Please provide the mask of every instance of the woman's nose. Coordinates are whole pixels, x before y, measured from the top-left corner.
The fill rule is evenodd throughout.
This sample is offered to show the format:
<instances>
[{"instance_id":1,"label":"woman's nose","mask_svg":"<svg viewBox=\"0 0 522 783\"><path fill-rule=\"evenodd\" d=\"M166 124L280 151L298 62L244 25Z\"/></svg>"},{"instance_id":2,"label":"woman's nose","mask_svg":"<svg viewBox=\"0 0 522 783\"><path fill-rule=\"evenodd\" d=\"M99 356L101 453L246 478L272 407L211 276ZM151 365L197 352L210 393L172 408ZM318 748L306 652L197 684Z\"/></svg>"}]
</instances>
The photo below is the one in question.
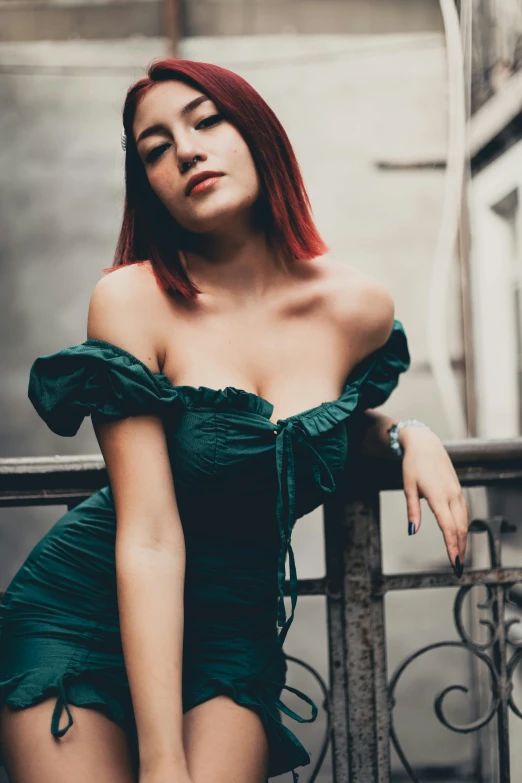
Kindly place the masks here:
<instances>
[{"instance_id":1,"label":"woman's nose","mask_svg":"<svg viewBox=\"0 0 522 783\"><path fill-rule=\"evenodd\" d=\"M181 172L185 171L192 165L199 160L202 161L206 160L206 155L201 150L196 148L195 145L188 145L182 149L178 146L177 154L178 158L178 162Z\"/></svg>"}]
</instances>

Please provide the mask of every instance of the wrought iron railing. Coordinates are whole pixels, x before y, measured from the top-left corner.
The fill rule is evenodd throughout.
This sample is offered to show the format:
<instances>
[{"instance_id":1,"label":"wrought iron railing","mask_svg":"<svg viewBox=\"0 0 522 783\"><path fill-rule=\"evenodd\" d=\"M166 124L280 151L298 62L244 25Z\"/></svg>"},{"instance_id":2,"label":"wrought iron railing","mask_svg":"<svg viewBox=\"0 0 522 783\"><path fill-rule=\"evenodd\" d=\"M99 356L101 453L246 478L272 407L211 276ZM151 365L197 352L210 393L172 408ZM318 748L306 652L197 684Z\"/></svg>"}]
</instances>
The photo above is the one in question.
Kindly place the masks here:
<instances>
[{"instance_id":1,"label":"wrought iron railing","mask_svg":"<svg viewBox=\"0 0 522 783\"><path fill-rule=\"evenodd\" d=\"M522 712L513 699L513 676L522 656L522 643L509 638L510 627L519 619L505 619L506 604L522 608L522 599L513 593L514 586L522 584L522 568L502 568L499 536L493 532L496 526L501 534L515 529L508 520L471 519L470 534L486 533L489 549L490 568L466 569L459 580L450 566L444 571L384 574L382 570L380 520L380 492L402 489L402 473L400 461L358 459L347 464L346 480L341 488L327 499L324 510L326 572L324 578L299 580L299 595L323 595L327 599L329 652L329 684L305 662L290 655L286 658L306 668L316 679L322 691L327 721L323 743L306 783L316 781L331 742L333 764L332 783L391 783L390 749L393 744L409 781L421 782L402 749L393 723L396 686L408 665L430 650L449 646L463 649L482 661L490 675L491 702L486 712L467 725L451 724L443 709L448 692L468 690L463 685L450 683L435 699L435 712L442 725L459 733L476 732L497 718L496 734L498 767L490 783L512 783L508 723L509 711L521 719ZM19 458L0 460L0 506L63 504L71 508L108 482L102 457L88 455L79 457ZM424 646L404 661L390 677L387 672L384 597L389 591L457 587L453 615L459 639ZM522 438L507 440L472 439L444 443L463 487L522 486ZM489 639L479 643L465 630L462 614L463 601L475 585L483 585L487 593L487 600L477 607L491 609L491 621L479 621L489 629Z\"/></svg>"}]
</instances>

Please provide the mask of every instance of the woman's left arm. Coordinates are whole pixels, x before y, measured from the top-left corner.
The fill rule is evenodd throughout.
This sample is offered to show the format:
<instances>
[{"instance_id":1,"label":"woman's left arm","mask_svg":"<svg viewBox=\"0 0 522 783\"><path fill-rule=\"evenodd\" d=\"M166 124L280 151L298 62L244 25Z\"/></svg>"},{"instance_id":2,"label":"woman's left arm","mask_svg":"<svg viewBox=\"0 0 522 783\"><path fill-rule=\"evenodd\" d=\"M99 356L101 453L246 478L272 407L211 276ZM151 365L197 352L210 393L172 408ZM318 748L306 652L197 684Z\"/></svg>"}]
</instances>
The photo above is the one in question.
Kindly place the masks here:
<instances>
[{"instance_id":1,"label":"woman's left arm","mask_svg":"<svg viewBox=\"0 0 522 783\"><path fill-rule=\"evenodd\" d=\"M458 578L462 575L469 523L469 511L461 486L450 458L440 439L430 428L406 425L399 433L399 442L403 450L402 464L403 486L406 498L410 534L418 532L421 522L421 509L420 498L425 498L441 529L450 561ZM389 445L388 427L398 422L374 410L365 410L364 415L366 420L364 434L358 453L372 457L397 459Z\"/></svg>"}]
</instances>

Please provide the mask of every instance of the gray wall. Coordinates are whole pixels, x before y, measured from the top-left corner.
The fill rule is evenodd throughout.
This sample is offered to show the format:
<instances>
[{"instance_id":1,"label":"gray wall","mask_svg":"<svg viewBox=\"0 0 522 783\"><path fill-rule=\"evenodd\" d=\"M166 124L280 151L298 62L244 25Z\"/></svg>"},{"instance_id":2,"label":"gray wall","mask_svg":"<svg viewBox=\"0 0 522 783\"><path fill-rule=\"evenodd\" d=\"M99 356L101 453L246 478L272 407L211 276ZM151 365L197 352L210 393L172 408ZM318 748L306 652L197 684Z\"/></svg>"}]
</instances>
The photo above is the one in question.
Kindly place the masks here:
<instances>
[{"instance_id":1,"label":"gray wall","mask_svg":"<svg viewBox=\"0 0 522 783\"><path fill-rule=\"evenodd\" d=\"M317 0L178 0L184 36L221 35L248 35L297 32L310 34L335 32L358 34L435 31L443 29L437 0ZM0 0L0 41L9 41L129 38L137 35L152 36L169 35L164 0L99 0L94 3L87 0L70 0L66 3L61 0ZM174 5L175 0L169 0L169 4Z\"/></svg>"},{"instance_id":2,"label":"gray wall","mask_svg":"<svg viewBox=\"0 0 522 783\"><path fill-rule=\"evenodd\" d=\"M393 33L437 31L443 29L438 0L332 0L239 0L185 0L186 34L190 36L215 35L244 35L298 32L306 34L329 33L333 30L340 33L352 34Z\"/></svg>"}]
</instances>

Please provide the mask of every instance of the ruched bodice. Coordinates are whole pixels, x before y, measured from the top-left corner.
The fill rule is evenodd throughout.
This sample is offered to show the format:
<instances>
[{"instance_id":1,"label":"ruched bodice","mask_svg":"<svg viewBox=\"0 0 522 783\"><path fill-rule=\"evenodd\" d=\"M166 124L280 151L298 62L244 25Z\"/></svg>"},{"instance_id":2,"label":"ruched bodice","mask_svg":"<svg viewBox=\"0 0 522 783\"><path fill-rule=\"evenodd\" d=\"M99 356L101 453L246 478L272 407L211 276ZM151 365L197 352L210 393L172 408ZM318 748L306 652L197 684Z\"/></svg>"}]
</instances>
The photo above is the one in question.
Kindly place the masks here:
<instances>
[{"instance_id":1,"label":"ruched bodice","mask_svg":"<svg viewBox=\"0 0 522 783\"><path fill-rule=\"evenodd\" d=\"M172 384L164 373L154 373L134 355L106 341L90 339L52 354L38 357L31 368L28 394L36 410L54 432L63 436L74 436L86 415L96 421L110 421L141 414L158 414L164 424L180 516L187 544L186 600L200 607L187 626L197 639L197 617L205 629L203 617L209 605L213 570L207 571L210 549L205 556L205 566L198 556L207 541L220 541L221 562L227 561L227 568L219 571L218 595L224 597L214 605L212 623L227 621L218 612L229 614L233 603L241 616L242 596L250 595L245 612L252 613L251 596L256 596L267 629L276 622L281 632L274 637L267 631L268 645L256 659L249 660L248 673L233 678L233 684L271 681L263 677L277 658L293 619L297 598L297 573L291 543L292 530L296 520L319 506L338 486L345 469L351 446L351 426L365 409L377 407L387 399L410 364L407 341L401 322L395 319L388 341L358 364L349 375L339 397L273 423L273 404L259 395L231 386L221 389ZM242 570L245 581L240 585L226 554L239 551L256 553L257 573L250 577ZM288 556L291 612L287 615L284 599L285 566ZM281 763L271 766L273 775L283 771ZM313 706L313 719L317 710L307 695L295 691ZM291 710L278 701L279 708L299 719Z\"/></svg>"}]
</instances>

